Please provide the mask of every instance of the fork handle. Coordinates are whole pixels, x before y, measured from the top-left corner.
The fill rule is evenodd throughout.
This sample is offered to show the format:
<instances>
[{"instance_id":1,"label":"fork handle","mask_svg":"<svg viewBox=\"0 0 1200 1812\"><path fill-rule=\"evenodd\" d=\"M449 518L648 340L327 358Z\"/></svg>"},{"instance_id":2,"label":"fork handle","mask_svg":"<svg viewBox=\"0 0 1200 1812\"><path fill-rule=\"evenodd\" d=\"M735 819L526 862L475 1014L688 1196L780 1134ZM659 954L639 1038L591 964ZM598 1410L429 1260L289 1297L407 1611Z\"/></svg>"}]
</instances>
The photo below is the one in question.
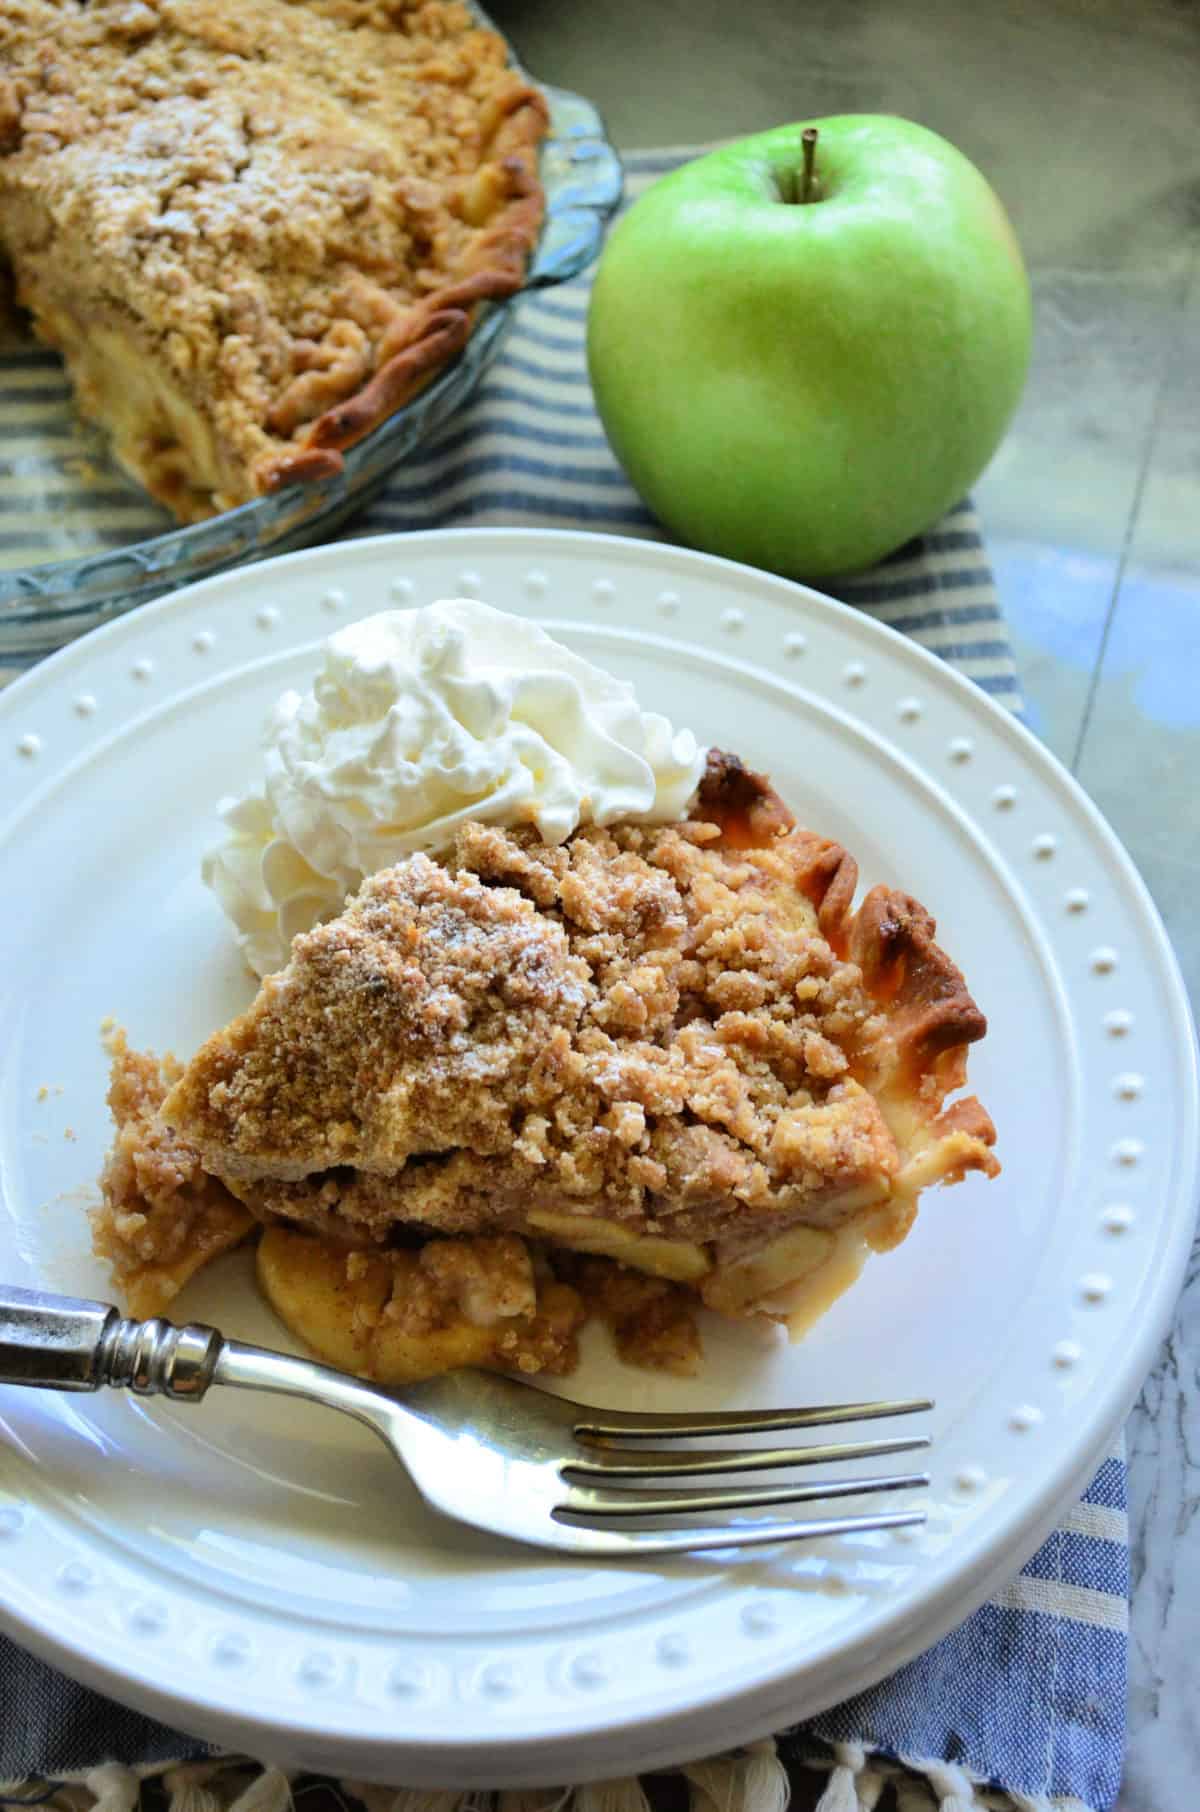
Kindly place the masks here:
<instances>
[{"instance_id":1,"label":"fork handle","mask_svg":"<svg viewBox=\"0 0 1200 1812\"><path fill-rule=\"evenodd\" d=\"M72 1391L93 1391L104 1385L126 1388L145 1396L163 1395L178 1400L200 1400L211 1385L224 1342L217 1330L200 1324L178 1327L160 1317L142 1321L125 1318L111 1304L42 1293L0 1283L0 1383Z\"/></svg>"}]
</instances>

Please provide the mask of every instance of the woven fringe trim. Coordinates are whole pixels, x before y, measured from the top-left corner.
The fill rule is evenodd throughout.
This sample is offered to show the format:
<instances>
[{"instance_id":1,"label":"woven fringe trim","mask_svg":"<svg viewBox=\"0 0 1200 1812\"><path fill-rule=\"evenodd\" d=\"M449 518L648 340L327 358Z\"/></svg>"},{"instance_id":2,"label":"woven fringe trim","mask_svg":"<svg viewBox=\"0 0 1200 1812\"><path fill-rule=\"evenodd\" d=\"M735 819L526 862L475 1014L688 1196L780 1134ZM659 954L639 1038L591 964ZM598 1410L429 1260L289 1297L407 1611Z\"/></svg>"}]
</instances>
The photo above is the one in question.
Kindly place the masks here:
<instances>
[{"instance_id":1,"label":"woven fringe trim","mask_svg":"<svg viewBox=\"0 0 1200 1812\"><path fill-rule=\"evenodd\" d=\"M887 1786L894 1788L897 1812L1093 1812L1085 1803L1073 1796L1032 1796L995 1789L957 1764L910 1757L895 1760L875 1754L865 1745L850 1743L831 1744L829 1753L804 1758L803 1766L829 1775L815 1812L873 1812Z\"/></svg>"},{"instance_id":2,"label":"woven fringe trim","mask_svg":"<svg viewBox=\"0 0 1200 1812\"><path fill-rule=\"evenodd\" d=\"M36 1801L41 1812L141 1812L143 1783L156 1779L167 1796L167 1812L293 1812L292 1779L284 1772L238 1756L204 1762L133 1769L109 1762L68 1781L0 1784L0 1797L9 1801ZM998 1792L957 1765L912 1758L897 1761L877 1755L860 1744L834 1744L829 1753L804 1758L804 1767L828 1776L816 1812L873 1812L888 1784L894 1787L898 1812L1094 1812L1079 1799ZM574 1787L508 1790L500 1792L394 1788L350 1780L327 1784L330 1792L344 1796L347 1812L355 1812L354 1801L370 1812L651 1812L642 1780L630 1777ZM690 1785L690 1812L788 1812L790 1782L773 1741L764 1741L723 1756L687 1765L678 1770Z\"/></svg>"}]
</instances>

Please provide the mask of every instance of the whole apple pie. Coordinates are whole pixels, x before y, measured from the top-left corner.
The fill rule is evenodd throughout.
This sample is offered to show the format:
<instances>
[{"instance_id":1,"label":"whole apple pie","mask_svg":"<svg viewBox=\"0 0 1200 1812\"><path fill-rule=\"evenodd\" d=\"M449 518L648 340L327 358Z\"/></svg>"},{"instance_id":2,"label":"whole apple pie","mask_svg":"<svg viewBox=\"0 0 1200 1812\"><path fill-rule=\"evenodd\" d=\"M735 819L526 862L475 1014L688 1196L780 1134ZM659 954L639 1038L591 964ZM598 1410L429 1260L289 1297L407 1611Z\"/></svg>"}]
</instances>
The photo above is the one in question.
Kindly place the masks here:
<instances>
[{"instance_id":1,"label":"whole apple pie","mask_svg":"<svg viewBox=\"0 0 1200 1812\"><path fill-rule=\"evenodd\" d=\"M974 1097L961 1097L968 1047L987 1027L924 908L905 893L877 885L855 906L857 865L841 846L797 826L767 780L713 751L687 817L673 824L588 825L554 847L530 829L467 822L446 861L417 853L369 878L339 916L296 937L287 966L266 978L254 1003L181 1068L117 1048L111 1102L119 1126L95 1231L136 1311L153 1313L211 1253L260 1228L259 1277L293 1330L337 1363L393 1382L462 1363L494 1363L529 1372L570 1368L577 1329L590 1311L610 1322L627 1357L685 1372L697 1361L693 1305L802 1330L855 1278L868 1253L893 1247L908 1233L925 1187L996 1169L993 1123Z\"/></svg>"},{"instance_id":2,"label":"whole apple pie","mask_svg":"<svg viewBox=\"0 0 1200 1812\"><path fill-rule=\"evenodd\" d=\"M548 118L542 97L507 61L503 41L452 0L89 0L0 0L0 243L38 335L65 355L81 411L108 430L117 460L183 521L197 520L293 482L336 474L345 451L412 397L464 345L480 307L519 289L543 216L537 152Z\"/></svg>"}]
</instances>

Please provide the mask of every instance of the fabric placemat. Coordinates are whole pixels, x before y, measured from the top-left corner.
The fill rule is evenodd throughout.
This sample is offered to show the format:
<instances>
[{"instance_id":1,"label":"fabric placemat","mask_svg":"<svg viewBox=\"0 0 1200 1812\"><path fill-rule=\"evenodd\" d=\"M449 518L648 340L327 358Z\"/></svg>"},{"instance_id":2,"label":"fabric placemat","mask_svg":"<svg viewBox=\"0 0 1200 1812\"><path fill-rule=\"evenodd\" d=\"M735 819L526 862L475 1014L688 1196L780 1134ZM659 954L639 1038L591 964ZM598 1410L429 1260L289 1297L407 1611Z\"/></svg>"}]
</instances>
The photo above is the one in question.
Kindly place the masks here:
<instances>
[{"instance_id":1,"label":"fabric placemat","mask_svg":"<svg viewBox=\"0 0 1200 1812\"><path fill-rule=\"evenodd\" d=\"M1115 1445L1085 1494L1016 1579L942 1641L878 1687L775 1740L682 1770L694 1812L783 1812L802 1767L823 1775L819 1812L1002 1809L1008 1812L1109 1812L1119 1789L1124 1733L1129 1565L1123 1452ZM589 278L585 276L550 293L523 298L503 352L472 401L419 456L406 464L347 532L358 535L472 524L544 525L667 539L620 473L595 415L586 376L584 342ZM247 1758L219 1758L207 1747L71 1683L0 1634L0 1798L132 1812L149 1781L169 1812L283 1812L291 1793L317 1790ZM1021 705L1012 652L974 510L965 500L936 527L873 571L823 587L942 656L1013 710ZM658 1784L629 1781L494 1796L496 1812L643 1812L660 1797ZM341 1784L373 1812L469 1812L490 1797ZM643 153L627 159L627 198L695 152Z\"/></svg>"}]
</instances>

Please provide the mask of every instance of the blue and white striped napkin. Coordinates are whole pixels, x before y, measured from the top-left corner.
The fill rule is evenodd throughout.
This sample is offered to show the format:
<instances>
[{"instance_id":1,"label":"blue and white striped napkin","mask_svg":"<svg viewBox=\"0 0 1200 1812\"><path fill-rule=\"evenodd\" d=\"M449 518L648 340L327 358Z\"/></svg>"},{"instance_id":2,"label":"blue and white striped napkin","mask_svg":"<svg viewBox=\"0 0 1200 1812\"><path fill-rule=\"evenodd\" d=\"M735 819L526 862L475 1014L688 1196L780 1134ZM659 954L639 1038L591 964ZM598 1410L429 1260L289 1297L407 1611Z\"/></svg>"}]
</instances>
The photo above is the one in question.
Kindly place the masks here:
<instances>
[{"instance_id":1,"label":"blue and white striped napkin","mask_svg":"<svg viewBox=\"0 0 1200 1812\"><path fill-rule=\"evenodd\" d=\"M789 1795L785 1769L815 1767L825 1776L819 1812L870 1812L891 1782L900 1811L1108 1812L1118 1796L1124 1731L1129 1567L1123 1455L1115 1447L1082 1499L1015 1580L942 1642L871 1691L746 1753L685 1768L696 1812L783 1812ZM351 532L364 534L467 524L538 524L655 537L662 533L626 482L608 449L591 403L583 356L587 278L545 295L524 298L505 349L470 404L421 455L398 472ZM144 1777L162 1774L173 1812L286 1812L289 1783L275 1770L259 1771L78 1688L0 1636L0 1791L29 1796L38 1781L83 1781L97 1798L97 1812L133 1812ZM1011 649L973 509L965 501L938 526L873 572L836 584L837 594L937 652L1014 709L1020 702ZM399 1793L350 1783L371 1812L468 1812L482 1797ZM575 1812L647 1812L641 1784L629 1781L575 1795ZM686 153L656 153L628 159L628 191L632 197ZM570 1786L545 1794L546 1808L570 1812ZM495 1812L517 1812L517 1798L500 1795ZM519 1812L532 1812L537 1798L521 1795Z\"/></svg>"}]
</instances>

